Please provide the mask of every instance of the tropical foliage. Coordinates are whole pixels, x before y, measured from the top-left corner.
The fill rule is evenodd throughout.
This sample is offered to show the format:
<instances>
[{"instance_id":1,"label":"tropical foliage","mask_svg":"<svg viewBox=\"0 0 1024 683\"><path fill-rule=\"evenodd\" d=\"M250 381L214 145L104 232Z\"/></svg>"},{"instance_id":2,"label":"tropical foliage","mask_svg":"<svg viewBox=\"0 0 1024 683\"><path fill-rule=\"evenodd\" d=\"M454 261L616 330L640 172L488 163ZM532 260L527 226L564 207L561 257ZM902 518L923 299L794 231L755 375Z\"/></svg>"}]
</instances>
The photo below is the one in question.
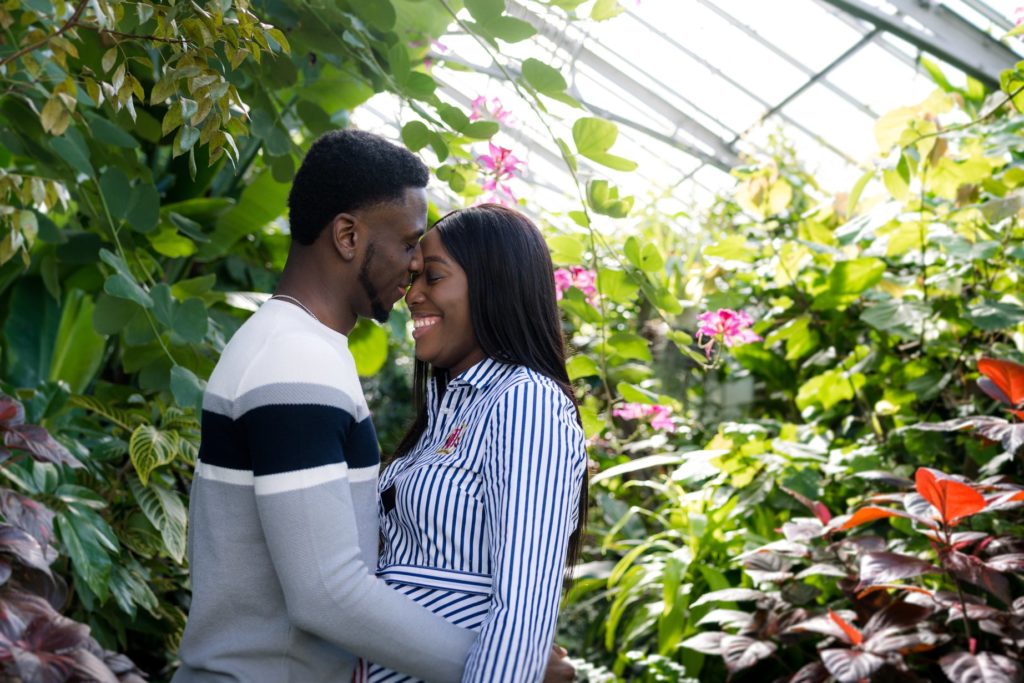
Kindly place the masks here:
<instances>
[{"instance_id":1,"label":"tropical foliage","mask_svg":"<svg viewBox=\"0 0 1024 683\"><path fill-rule=\"evenodd\" d=\"M534 39L535 27L501 0L224 0L209 3L15 0L0 6L0 322L3 326L0 474L0 666L24 680L167 678L187 612L186 503L198 435L197 410L205 380L225 342L277 281L289 245L283 213L289 183L308 144L380 92L400 103L400 138L434 168L437 203L455 206L487 199L516 204L529 171L510 134L525 116L542 122L574 180L577 209L557 216L525 203L547 230L591 455L596 462L587 560L568 596L560 637L592 680L673 681L764 675L799 681L888 676L897 680L1011 680L1020 648L1019 415L993 413L993 399L1020 410L1024 309L1018 290L1024 267L1020 214L1024 68L1007 70L1000 94L972 82L953 87L935 68L936 94L883 117L876 126L881 161L846 193L824 191L781 140L774 153L735 170L736 188L702 211L668 217L657 210L657 197L628 197L613 182L636 167L618 148L616 125L581 110L564 73L539 60L508 57L504 46ZM361 322L350 339L386 447L394 444L409 415L409 342L400 310L387 328ZM521 97L512 103L474 92L463 107L442 88L446 70L463 68L440 43L448 30L473 37ZM546 10L578 22L615 20L616 1L548 0Z\"/></svg>"}]
</instances>

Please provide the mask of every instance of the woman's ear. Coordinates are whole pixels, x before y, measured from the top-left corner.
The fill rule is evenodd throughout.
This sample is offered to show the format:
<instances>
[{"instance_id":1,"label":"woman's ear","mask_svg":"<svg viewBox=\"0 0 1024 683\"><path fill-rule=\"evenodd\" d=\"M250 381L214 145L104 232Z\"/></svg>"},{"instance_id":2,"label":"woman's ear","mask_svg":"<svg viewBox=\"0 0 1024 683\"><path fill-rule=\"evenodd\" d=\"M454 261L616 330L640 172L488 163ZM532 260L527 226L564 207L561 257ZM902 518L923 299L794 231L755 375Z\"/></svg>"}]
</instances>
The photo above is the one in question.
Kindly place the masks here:
<instances>
[{"instance_id":1,"label":"woman's ear","mask_svg":"<svg viewBox=\"0 0 1024 683\"><path fill-rule=\"evenodd\" d=\"M341 258L346 261L351 261L355 259L358 239L357 220L353 215L346 213L339 213L330 223L329 228L333 246Z\"/></svg>"}]
</instances>

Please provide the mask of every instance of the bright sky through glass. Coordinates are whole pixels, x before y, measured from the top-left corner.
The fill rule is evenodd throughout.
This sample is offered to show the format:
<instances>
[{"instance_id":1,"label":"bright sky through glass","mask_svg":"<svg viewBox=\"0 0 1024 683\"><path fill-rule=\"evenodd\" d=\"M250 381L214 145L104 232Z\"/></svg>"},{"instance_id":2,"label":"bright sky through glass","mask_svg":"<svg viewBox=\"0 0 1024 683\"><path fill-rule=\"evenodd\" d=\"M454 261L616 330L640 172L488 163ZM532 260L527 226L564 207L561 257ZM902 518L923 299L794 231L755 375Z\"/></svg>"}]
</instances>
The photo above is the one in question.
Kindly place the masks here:
<instances>
[{"instance_id":1,"label":"bright sky through glass","mask_svg":"<svg viewBox=\"0 0 1024 683\"><path fill-rule=\"evenodd\" d=\"M918 48L818 0L622 0L627 12L607 22L567 21L563 12L530 0L509 0L510 13L532 22L540 31L532 40L501 47L506 65L531 56L559 69L569 80L569 89L593 114L617 122L621 134L612 152L638 162L637 172L622 173L581 161L580 177L607 177L643 205L648 198L660 198L659 209L670 213L705 203L733 182L726 169L746 155L758 156L770 145L769 137L782 133L826 191L847 191L877 154L872 125L877 115L924 99L936 86L917 62ZM497 97L513 115L514 127L505 127L494 141L526 161L526 171L510 184L516 195L549 212L577 209L576 191L548 130L508 83L502 81L489 53L455 25L436 48L439 57L470 67L467 72L435 67L434 75L445 84L440 97L465 107L477 96ZM1018 0L944 0L943 4L996 38L1014 24ZM397 138L400 125L413 117L393 95L378 95L352 116L358 126ZM544 100L550 111L571 121L583 113L561 103ZM962 73L931 56L955 85L966 82ZM565 124L548 119L554 134L571 141L571 131ZM869 4L889 13L896 11L883 0L869 0ZM486 141L476 146L477 154L487 153ZM436 161L424 150L428 164Z\"/></svg>"}]
</instances>

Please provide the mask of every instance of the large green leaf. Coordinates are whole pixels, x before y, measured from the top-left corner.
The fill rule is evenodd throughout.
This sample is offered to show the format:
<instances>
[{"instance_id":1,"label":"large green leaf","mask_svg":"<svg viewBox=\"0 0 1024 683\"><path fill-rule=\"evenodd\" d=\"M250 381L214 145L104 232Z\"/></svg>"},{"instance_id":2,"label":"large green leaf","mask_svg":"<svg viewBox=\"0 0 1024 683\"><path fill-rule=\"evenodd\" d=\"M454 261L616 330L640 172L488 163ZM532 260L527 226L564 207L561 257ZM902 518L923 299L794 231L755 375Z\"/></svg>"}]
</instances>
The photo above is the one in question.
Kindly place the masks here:
<instances>
[{"instance_id":1,"label":"large green leaf","mask_svg":"<svg viewBox=\"0 0 1024 683\"><path fill-rule=\"evenodd\" d=\"M620 171L631 171L636 169L637 163L632 161L609 153L610 148L614 145L618 135L618 127L613 123L602 119L590 117L582 117L575 122L572 129L574 141L580 154L601 164Z\"/></svg>"},{"instance_id":2,"label":"large green leaf","mask_svg":"<svg viewBox=\"0 0 1024 683\"><path fill-rule=\"evenodd\" d=\"M348 337L348 346L355 360L357 371L360 376L367 377L375 375L383 367L388 355L388 336L385 329L366 319L360 319Z\"/></svg>"},{"instance_id":3,"label":"large green leaf","mask_svg":"<svg viewBox=\"0 0 1024 683\"><path fill-rule=\"evenodd\" d=\"M104 357L106 344L105 337L97 333L92 324L95 305L90 297L80 290L74 289L69 292L64 302L63 312L57 334L49 374L50 381L65 381L73 393L82 393L97 373Z\"/></svg>"},{"instance_id":4,"label":"large green leaf","mask_svg":"<svg viewBox=\"0 0 1024 683\"><path fill-rule=\"evenodd\" d=\"M285 214L289 185L280 183L274 180L269 170L265 170L244 190L237 204L219 218L210 242L202 245L199 252L201 258L210 259L222 256L239 240L246 235L259 232L264 226Z\"/></svg>"},{"instance_id":5,"label":"large green leaf","mask_svg":"<svg viewBox=\"0 0 1024 683\"><path fill-rule=\"evenodd\" d=\"M77 506L69 506L65 513L57 515L55 522L56 530L64 548L70 558L75 575L83 581L97 598L104 601L109 593L109 581L112 569L112 561L107 534L110 530L104 519L90 509Z\"/></svg>"},{"instance_id":6,"label":"large green leaf","mask_svg":"<svg viewBox=\"0 0 1024 683\"><path fill-rule=\"evenodd\" d=\"M141 425L133 431L129 443L129 451L130 459L141 481L146 484L150 475L154 469L173 461L178 451L178 437L176 433L162 431L152 425Z\"/></svg>"},{"instance_id":7,"label":"large green leaf","mask_svg":"<svg viewBox=\"0 0 1024 683\"><path fill-rule=\"evenodd\" d=\"M13 287L8 306L8 314L3 326L5 379L16 386L25 387L35 387L49 376L54 346L61 317L61 310L38 278L24 278Z\"/></svg>"},{"instance_id":8,"label":"large green leaf","mask_svg":"<svg viewBox=\"0 0 1024 683\"><path fill-rule=\"evenodd\" d=\"M881 281L886 269L884 261L876 258L860 258L836 263L826 276L824 287L817 293L812 307L814 310L843 309L858 299L861 294Z\"/></svg>"},{"instance_id":9,"label":"large green leaf","mask_svg":"<svg viewBox=\"0 0 1024 683\"><path fill-rule=\"evenodd\" d=\"M187 542L187 511L179 494L164 487L156 482L151 482L147 485L132 477L128 482L132 493L146 517L160 533L166 553L177 562L182 562L185 556Z\"/></svg>"}]
</instances>

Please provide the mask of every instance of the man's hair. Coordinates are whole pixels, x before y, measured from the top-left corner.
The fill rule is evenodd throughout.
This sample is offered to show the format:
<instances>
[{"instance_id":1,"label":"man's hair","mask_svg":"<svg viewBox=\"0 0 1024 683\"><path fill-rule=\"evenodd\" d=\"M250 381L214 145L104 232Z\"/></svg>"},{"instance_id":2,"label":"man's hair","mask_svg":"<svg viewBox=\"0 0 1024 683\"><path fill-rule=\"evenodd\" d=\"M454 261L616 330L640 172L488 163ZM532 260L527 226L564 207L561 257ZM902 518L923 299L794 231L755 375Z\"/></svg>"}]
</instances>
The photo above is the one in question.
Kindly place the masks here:
<instances>
[{"instance_id":1,"label":"man's hair","mask_svg":"<svg viewBox=\"0 0 1024 683\"><path fill-rule=\"evenodd\" d=\"M411 152L371 133L355 130L339 130L326 133L315 141L306 155L296 175L288 199L292 239L303 245L311 245L331 220L340 213L353 211L377 204L401 200L407 188L425 188L429 178L428 168Z\"/></svg>"}]
</instances>

